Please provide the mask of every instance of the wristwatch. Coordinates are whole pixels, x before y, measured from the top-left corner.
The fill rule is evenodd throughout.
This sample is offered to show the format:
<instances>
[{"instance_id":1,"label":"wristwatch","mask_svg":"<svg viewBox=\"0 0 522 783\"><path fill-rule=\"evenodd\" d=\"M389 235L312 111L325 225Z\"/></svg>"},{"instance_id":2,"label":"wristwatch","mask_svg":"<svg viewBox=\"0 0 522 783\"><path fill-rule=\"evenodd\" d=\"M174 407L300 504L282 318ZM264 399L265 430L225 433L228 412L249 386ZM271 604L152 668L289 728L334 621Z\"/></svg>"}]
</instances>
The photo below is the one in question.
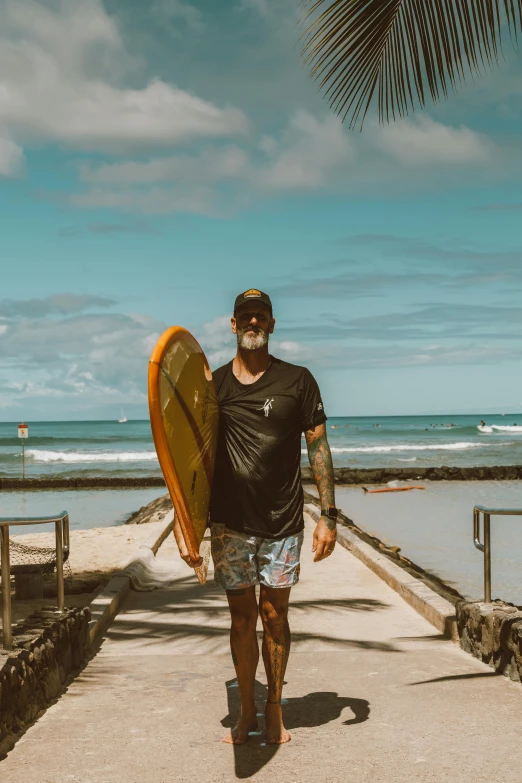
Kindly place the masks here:
<instances>
[{"instance_id":1,"label":"wristwatch","mask_svg":"<svg viewBox=\"0 0 522 783\"><path fill-rule=\"evenodd\" d=\"M334 507L330 507L325 509L321 509L321 516L336 520L338 515L338 509Z\"/></svg>"}]
</instances>

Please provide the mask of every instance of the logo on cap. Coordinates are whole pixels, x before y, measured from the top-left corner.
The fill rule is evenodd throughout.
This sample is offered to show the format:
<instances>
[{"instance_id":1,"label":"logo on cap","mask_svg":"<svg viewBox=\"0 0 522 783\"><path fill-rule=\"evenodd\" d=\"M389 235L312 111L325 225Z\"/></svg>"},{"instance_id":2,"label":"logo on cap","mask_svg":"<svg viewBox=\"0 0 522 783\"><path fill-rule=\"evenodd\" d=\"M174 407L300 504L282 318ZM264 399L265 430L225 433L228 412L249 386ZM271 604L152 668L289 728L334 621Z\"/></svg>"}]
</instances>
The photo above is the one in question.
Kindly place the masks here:
<instances>
[{"instance_id":1,"label":"logo on cap","mask_svg":"<svg viewBox=\"0 0 522 783\"><path fill-rule=\"evenodd\" d=\"M244 298L255 297L259 297L261 296L261 292L259 290L255 289L249 289L243 294Z\"/></svg>"}]
</instances>

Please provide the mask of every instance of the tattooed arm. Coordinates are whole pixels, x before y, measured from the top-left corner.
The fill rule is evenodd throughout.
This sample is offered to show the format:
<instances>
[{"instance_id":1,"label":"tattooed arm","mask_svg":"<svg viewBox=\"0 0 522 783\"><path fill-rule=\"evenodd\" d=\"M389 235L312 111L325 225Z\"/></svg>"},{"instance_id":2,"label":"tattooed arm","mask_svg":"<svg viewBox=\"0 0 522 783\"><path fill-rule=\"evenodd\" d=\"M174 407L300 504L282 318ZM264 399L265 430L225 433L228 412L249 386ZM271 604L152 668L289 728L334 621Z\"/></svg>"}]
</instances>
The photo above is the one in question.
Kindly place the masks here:
<instances>
[{"instance_id":1,"label":"tattooed arm","mask_svg":"<svg viewBox=\"0 0 522 783\"><path fill-rule=\"evenodd\" d=\"M309 460L320 497L321 508L335 507L334 478L332 458L326 434L326 427L324 423L304 432L307 444ZM315 529L313 542L314 562L326 558L333 550L336 539L336 521L322 516Z\"/></svg>"}]
</instances>

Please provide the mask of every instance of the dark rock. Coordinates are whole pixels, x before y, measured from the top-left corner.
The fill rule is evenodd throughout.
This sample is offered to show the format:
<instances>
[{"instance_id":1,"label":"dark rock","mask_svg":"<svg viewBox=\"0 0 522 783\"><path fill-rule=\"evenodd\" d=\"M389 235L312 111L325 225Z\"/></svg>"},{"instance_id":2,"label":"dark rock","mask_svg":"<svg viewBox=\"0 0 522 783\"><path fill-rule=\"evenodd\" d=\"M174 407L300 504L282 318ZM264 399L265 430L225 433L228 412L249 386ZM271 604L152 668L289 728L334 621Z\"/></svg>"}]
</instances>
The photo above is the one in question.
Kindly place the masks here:
<instances>
[{"instance_id":1,"label":"dark rock","mask_svg":"<svg viewBox=\"0 0 522 783\"><path fill-rule=\"evenodd\" d=\"M487 604L482 601L463 601L456 602L456 615L461 647L467 652L490 666L496 671L520 683L522 676L522 610L517 606L497 600Z\"/></svg>"},{"instance_id":2,"label":"dark rock","mask_svg":"<svg viewBox=\"0 0 522 783\"><path fill-rule=\"evenodd\" d=\"M89 629L90 611L88 607L67 609L60 616L52 608L37 612L13 628L13 651L0 651L0 742L8 735L17 733L34 720L60 692L71 673L78 670L86 659L89 651Z\"/></svg>"}]
</instances>

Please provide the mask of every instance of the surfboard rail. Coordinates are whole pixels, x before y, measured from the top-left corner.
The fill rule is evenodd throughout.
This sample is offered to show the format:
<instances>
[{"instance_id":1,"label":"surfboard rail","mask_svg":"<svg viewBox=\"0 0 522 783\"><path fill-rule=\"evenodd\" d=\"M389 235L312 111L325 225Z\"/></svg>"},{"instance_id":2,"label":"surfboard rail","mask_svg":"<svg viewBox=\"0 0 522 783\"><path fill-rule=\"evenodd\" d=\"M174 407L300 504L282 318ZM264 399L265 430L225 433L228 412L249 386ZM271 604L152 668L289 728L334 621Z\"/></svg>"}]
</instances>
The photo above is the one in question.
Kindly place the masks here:
<instances>
[{"instance_id":1,"label":"surfboard rail","mask_svg":"<svg viewBox=\"0 0 522 783\"><path fill-rule=\"evenodd\" d=\"M204 437L187 401L170 377L163 366L165 358L176 342L183 342L202 357L205 381L213 384L211 370L202 348L192 334L182 326L171 326L160 336L151 354L148 371L148 393L150 420L154 443L160 464L191 559L197 560L200 555L200 546L203 535L198 536L190 511L190 505L183 487L183 483L173 457L165 426L161 397L161 384L163 378L168 383L192 434L208 486L209 497L213 473L213 454L209 453Z\"/></svg>"}]
</instances>

